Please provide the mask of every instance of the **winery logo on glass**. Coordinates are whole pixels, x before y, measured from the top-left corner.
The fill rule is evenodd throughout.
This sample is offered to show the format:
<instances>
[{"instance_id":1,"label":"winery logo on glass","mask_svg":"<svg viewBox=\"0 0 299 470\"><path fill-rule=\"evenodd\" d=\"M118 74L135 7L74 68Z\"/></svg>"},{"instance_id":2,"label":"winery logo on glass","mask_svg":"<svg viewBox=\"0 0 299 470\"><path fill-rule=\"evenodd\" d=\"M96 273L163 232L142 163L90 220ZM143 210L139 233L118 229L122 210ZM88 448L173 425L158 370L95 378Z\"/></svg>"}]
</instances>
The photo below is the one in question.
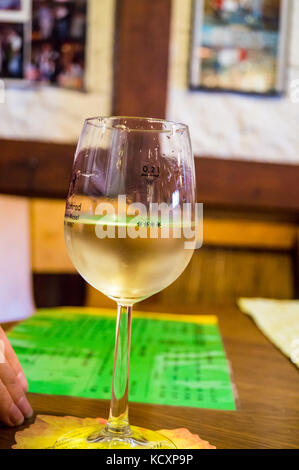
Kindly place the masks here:
<instances>
[{"instance_id":1,"label":"winery logo on glass","mask_svg":"<svg viewBox=\"0 0 299 470\"><path fill-rule=\"evenodd\" d=\"M184 243L184 249L193 249L202 247L203 235L203 204L199 203L193 204L185 203L180 206L173 208L173 204L161 203L150 203L149 208L144 204L140 202L136 202L128 204L126 195L119 195L116 204L105 201L98 204L95 210L95 215L98 217L95 223L95 234L100 239L109 238L111 239L118 238L122 239L127 237L133 239L140 238L144 239L148 238L153 239L182 239ZM175 200L175 193L172 198Z\"/></svg>"}]
</instances>

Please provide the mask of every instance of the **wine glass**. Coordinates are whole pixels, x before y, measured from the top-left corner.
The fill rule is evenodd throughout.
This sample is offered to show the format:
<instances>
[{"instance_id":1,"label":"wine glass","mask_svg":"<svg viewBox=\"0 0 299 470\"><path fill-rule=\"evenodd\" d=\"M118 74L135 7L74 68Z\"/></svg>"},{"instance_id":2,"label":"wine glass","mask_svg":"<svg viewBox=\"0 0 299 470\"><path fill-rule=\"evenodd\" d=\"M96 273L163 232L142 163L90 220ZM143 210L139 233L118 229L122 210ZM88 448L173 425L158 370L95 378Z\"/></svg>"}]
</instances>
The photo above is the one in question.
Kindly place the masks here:
<instances>
[{"instance_id":1,"label":"wine glass","mask_svg":"<svg viewBox=\"0 0 299 470\"><path fill-rule=\"evenodd\" d=\"M55 447L92 448L175 448L174 444L159 433L130 425L128 417L128 396L132 308L134 304L165 288L178 278L190 261L196 244L196 216L194 158L192 153L188 127L183 124L151 118L123 117L95 117L85 121L75 156L65 215L65 237L68 253L74 265L83 278L92 286L118 303L111 404L108 422L93 429L89 427L75 430L57 440Z\"/></svg>"}]
</instances>

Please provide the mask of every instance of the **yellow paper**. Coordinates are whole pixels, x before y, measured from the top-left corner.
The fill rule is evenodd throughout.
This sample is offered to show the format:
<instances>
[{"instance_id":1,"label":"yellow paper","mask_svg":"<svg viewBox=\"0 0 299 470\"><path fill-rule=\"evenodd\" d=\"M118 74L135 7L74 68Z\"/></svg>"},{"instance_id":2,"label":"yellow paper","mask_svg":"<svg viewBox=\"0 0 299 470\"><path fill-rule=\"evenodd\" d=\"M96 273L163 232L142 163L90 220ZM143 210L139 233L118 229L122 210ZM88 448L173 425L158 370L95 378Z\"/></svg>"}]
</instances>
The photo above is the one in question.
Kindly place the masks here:
<instances>
[{"instance_id":1,"label":"yellow paper","mask_svg":"<svg viewBox=\"0 0 299 470\"><path fill-rule=\"evenodd\" d=\"M217 316L213 315L198 315L178 314L151 312L139 311L134 309L134 318L142 318L162 320L193 323L201 324L214 325L218 324ZM85 307L59 307L59 312L65 312L65 314L76 314L83 315L81 314L100 316L116 317L116 309L101 308ZM55 309L53 309L53 314L55 314ZM41 311L44 309L40 309Z\"/></svg>"},{"instance_id":2,"label":"yellow paper","mask_svg":"<svg viewBox=\"0 0 299 470\"><path fill-rule=\"evenodd\" d=\"M80 428L90 427L92 430L98 422L102 424L107 421L101 418L87 418L83 419L69 416L63 417L42 415L38 415L34 423L26 429L16 433L15 437L16 443L12 449L52 449L58 439L69 432L76 429L80 435ZM216 447L212 445L207 441L201 439L198 435L195 435L183 427L178 429L157 431L171 440L175 444L178 449L215 449Z\"/></svg>"}]
</instances>

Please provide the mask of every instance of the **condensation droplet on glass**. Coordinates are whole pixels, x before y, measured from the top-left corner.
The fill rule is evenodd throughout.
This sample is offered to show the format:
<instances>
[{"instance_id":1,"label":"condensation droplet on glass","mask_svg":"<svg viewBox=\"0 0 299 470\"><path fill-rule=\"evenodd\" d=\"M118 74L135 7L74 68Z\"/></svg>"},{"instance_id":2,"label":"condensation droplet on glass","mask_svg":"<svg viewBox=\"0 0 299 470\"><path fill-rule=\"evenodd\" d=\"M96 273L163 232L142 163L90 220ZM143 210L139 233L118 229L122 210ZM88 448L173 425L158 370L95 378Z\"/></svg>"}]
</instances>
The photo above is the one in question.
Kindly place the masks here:
<instances>
[{"instance_id":1,"label":"condensation droplet on glass","mask_svg":"<svg viewBox=\"0 0 299 470\"><path fill-rule=\"evenodd\" d=\"M125 130L129 131L129 129L127 129L127 127L123 124L119 124L115 126L116 129Z\"/></svg>"}]
</instances>

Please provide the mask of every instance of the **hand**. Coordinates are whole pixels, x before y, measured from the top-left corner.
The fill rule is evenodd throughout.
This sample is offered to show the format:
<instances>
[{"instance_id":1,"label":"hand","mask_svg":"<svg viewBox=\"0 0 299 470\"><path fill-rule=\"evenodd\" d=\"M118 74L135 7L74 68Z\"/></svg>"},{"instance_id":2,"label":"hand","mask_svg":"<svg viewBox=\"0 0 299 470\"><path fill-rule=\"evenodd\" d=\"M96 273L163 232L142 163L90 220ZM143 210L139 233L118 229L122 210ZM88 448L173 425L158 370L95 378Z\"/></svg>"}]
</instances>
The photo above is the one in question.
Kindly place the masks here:
<instances>
[{"instance_id":1,"label":"hand","mask_svg":"<svg viewBox=\"0 0 299 470\"><path fill-rule=\"evenodd\" d=\"M28 385L27 380L18 359L9 342L2 328L0 326L0 421L9 426L14 426L21 425L24 421L25 418L31 418L33 411L25 395L28 390Z\"/></svg>"}]
</instances>

